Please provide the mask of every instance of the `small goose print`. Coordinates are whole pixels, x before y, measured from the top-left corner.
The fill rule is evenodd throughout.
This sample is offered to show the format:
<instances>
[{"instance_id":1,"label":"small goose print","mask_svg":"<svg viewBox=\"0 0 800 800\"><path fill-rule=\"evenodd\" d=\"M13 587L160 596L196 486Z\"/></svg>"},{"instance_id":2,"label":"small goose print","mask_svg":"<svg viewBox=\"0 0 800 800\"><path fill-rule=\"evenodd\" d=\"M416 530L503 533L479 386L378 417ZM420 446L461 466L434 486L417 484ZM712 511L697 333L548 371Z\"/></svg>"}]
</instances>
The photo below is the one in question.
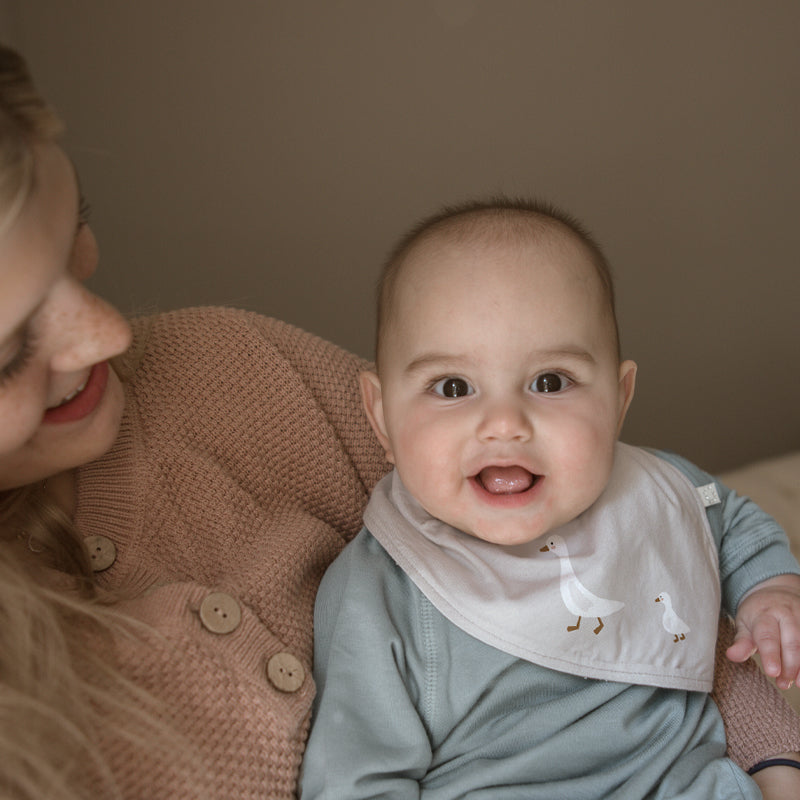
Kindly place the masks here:
<instances>
[{"instance_id":1,"label":"small goose print","mask_svg":"<svg viewBox=\"0 0 800 800\"><path fill-rule=\"evenodd\" d=\"M559 558L560 568L560 588L562 599L567 609L578 618L576 624L567 627L568 632L575 631L579 629L583 616L597 618L598 626L592 630L598 635L604 626L602 619L621 610L624 606L623 602L599 597L588 590L577 577L571 564L565 542L559 535L553 534L548 539L546 544L540 548L540 552L551 552Z\"/></svg>"},{"instance_id":2,"label":"small goose print","mask_svg":"<svg viewBox=\"0 0 800 800\"><path fill-rule=\"evenodd\" d=\"M676 643L685 639L690 630L689 626L677 615L673 608L671 597L667 592L662 592L655 598L655 602L659 603L663 603L663 615L662 622L664 629L674 637L673 641Z\"/></svg>"}]
</instances>

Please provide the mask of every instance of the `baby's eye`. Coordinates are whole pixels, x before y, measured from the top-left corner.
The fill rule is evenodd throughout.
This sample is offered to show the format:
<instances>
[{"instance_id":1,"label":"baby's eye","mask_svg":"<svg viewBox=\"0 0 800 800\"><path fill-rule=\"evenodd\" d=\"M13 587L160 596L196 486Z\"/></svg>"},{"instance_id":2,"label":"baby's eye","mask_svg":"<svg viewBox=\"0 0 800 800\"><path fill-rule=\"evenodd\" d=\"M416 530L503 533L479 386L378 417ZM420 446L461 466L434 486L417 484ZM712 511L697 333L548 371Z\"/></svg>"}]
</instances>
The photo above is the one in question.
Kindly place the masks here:
<instances>
[{"instance_id":1,"label":"baby's eye","mask_svg":"<svg viewBox=\"0 0 800 800\"><path fill-rule=\"evenodd\" d=\"M436 394L448 398L458 398L473 394L474 390L468 382L461 378L453 377L449 377L440 380L432 386L432 391Z\"/></svg>"},{"instance_id":2,"label":"baby's eye","mask_svg":"<svg viewBox=\"0 0 800 800\"><path fill-rule=\"evenodd\" d=\"M564 375L553 372L539 374L531 384L531 391L538 393L555 393L563 391L571 385L572 381Z\"/></svg>"}]
</instances>

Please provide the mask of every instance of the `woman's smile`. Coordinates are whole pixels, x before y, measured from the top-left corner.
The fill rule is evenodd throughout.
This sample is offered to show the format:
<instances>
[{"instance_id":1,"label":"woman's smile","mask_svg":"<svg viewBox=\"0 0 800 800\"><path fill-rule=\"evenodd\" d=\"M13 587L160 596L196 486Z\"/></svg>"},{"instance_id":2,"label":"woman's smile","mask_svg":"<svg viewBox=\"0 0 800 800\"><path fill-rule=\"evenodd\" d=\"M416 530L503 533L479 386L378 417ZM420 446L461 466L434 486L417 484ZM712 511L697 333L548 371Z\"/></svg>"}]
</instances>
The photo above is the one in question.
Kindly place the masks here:
<instances>
[{"instance_id":1,"label":"woman's smile","mask_svg":"<svg viewBox=\"0 0 800 800\"><path fill-rule=\"evenodd\" d=\"M109 369L108 361L104 361L93 366L83 383L67 396L57 405L49 408L45 411L42 422L46 424L52 424L72 422L80 420L86 417L95 410L103 398L108 381Z\"/></svg>"}]
</instances>

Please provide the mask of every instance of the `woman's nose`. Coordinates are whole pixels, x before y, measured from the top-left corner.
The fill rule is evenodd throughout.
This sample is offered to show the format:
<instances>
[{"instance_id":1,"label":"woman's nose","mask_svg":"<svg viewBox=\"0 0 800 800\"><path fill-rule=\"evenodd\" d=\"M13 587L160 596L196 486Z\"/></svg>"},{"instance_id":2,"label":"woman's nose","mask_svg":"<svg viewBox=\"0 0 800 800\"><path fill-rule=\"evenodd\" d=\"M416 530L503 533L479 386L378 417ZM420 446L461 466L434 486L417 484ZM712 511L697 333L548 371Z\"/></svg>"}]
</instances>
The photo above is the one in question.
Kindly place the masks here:
<instances>
[{"instance_id":1,"label":"woman's nose","mask_svg":"<svg viewBox=\"0 0 800 800\"><path fill-rule=\"evenodd\" d=\"M504 400L491 403L485 408L478 427L478 437L483 441L528 441L533 433L533 425L529 415L520 403L510 400Z\"/></svg>"},{"instance_id":2,"label":"woman's nose","mask_svg":"<svg viewBox=\"0 0 800 800\"><path fill-rule=\"evenodd\" d=\"M52 342L50 364L52 370L60 372L71 372L79 370L121 354L129 347L131 340L130 326L115 308L85 288L77 279L69 277L60 285L48 315L47 323Z\"/></svg>"}]
</instances>

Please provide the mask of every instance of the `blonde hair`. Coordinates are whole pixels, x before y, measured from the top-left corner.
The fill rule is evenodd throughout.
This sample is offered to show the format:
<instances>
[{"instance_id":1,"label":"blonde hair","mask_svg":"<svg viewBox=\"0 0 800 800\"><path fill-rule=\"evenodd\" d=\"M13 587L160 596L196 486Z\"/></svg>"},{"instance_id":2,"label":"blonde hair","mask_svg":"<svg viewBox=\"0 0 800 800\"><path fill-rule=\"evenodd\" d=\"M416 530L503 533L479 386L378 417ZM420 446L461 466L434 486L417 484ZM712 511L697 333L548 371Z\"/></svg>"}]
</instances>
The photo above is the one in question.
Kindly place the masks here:
<instances>
[{"instance_id":1,"label":"blonde hair","mask_svg":"<svg viewBox=\"0 0 800 800\"><path fill-rule=\"evenodd\" d=\"M116 611L110 601L99 599L90 562L81 537L69 517L47 500L41 484L0 492L0 797L66 799L119 796L113 775L103 759L99 742L122 738L139 752L171 758L182 745L158 717L155 700L127 680L114 660L114 638L121 636L145 637L154 633ZM24 61L16 52L0 44L0 236L13 224L33 185L34 145L56 142L63 126L36 90ZM123 725L112 729L113 720L124 720ZM109 646L96 646L106 638Z\"/></svg>"},{"instance_id":2,"label":"blonde hair","mask_svg":"<svg viewBox=\"0 0 800 800\"><path fill-rule=\"evenodd\" d=\"M33 155L31 149L32 143L55 141L63 128L60 120L35 89L25 62L15 51L0 45L0 234L12 223L24 204L33 182Z\"/></svg>"}]
</instances>

